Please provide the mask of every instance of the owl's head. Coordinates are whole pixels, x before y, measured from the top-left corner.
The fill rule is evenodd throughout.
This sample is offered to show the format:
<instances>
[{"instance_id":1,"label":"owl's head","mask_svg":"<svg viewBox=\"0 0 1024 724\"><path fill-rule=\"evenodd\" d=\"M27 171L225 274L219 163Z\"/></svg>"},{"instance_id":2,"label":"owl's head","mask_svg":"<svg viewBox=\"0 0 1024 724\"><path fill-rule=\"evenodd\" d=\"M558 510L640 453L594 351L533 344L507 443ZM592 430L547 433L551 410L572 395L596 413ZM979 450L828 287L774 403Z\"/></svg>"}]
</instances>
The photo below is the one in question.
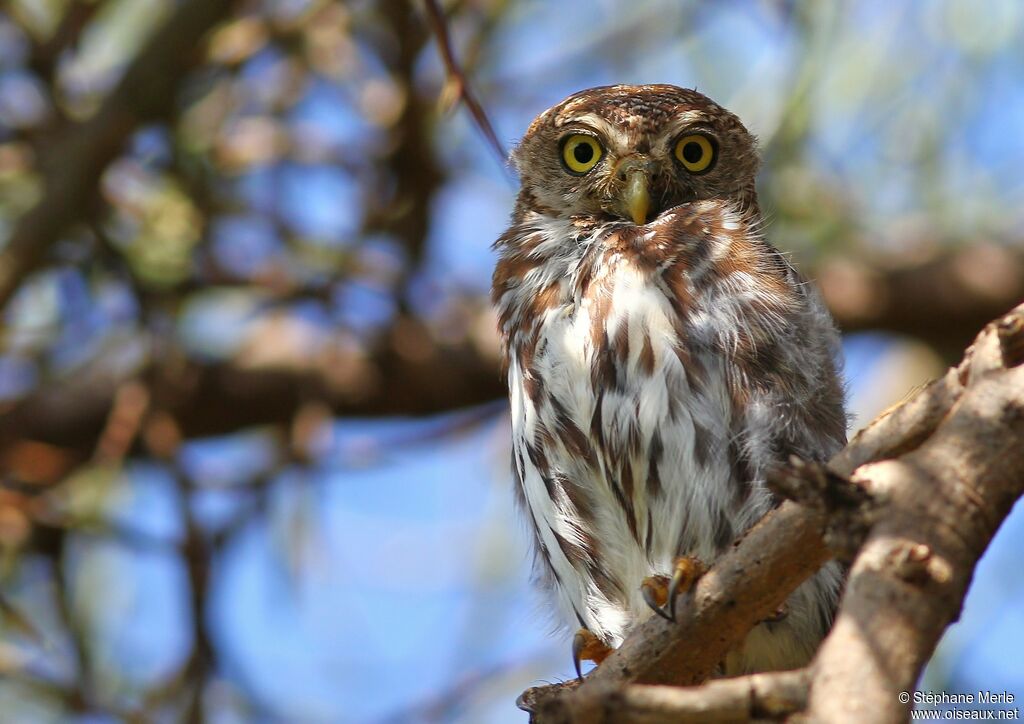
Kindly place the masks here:
<instances>
[{"instance_id":1,"label":"owl's head","mask_svg":"<svg viewBox=\"0 0 1024 724\"><path fill-rule=\"evenodd\" d=\"M737 117L698 92L669 85L622 85L592 88L575 94L536 117L512 156L521 179L520 208L559 218L582 216L598 219L624 219L640 225L652 220L665 210L686 202L715 198L735 201L741 209L755 206L754 179L758 165L756 142Z\"/></svg>"}]
</instances>

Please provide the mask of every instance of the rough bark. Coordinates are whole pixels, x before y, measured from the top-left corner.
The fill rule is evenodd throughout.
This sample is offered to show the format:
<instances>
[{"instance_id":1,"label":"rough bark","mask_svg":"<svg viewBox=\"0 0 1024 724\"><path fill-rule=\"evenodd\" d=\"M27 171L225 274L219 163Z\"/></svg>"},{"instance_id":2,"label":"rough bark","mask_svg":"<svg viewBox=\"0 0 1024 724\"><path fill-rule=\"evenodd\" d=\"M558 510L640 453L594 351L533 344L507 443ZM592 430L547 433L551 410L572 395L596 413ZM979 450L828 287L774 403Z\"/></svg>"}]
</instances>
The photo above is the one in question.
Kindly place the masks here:
<instances>
[{"instance_id":1,"label":"rough bark","mask_svg":"<svg viewBox=\"0 0 1024 724\"><path fill-rule=\"evenodd\" d=\"M946 626L957 618L976 563L1024 487L1024 365L1007 366L997 326L988 326L958 371L962 390L929 437L907 454L858 467L852 479L883 504L853 566L835 626L816 657L808 712L813 719L836 721L902 721L910 706L899 701L899 693L911 691ZM1024 306L1018 307L1016 319L1024 319Z\"/></svg>"},{"instance_id":2,"label":"rough bark","mask_svg":"<svg viewBox=\"0 0 1024 724\"><path fill-rule=\"evenodd\" d=\"M604 721L640 724L724 724L757 720L776 720L803 709L806 705L810 675L807 670L787 672L775 672L713 681L700 688L685 688L672 686L631 684L611 691L603 701L599 715Z\"/></svg>"}]
</instances>

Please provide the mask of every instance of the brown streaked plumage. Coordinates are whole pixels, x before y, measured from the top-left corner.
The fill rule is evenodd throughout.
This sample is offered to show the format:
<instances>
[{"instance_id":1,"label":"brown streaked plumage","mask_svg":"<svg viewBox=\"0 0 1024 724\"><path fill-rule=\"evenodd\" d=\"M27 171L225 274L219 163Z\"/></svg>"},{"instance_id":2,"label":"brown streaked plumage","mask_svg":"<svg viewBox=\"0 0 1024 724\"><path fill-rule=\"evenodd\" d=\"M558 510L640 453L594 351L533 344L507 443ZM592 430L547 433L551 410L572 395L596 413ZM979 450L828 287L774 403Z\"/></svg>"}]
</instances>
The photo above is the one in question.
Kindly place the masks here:
<instances>
[{"instance_id":1,"label":"brown streaked plumage","mask_svg":"<svg viewBox=\"0 0 1024 724\"><path fill-rule=\"evenodd\" d=\"M754 183L759 160L754 139L735 116L697 92L665 85L597 87L574 95L537 117L512 156L522 183L510 227L495 244L499 257L492 284L509 377L513 432L513 466L521 504L534 534L538 575L555 596L562 613L608 645L617 646L633 624L650 614L640 584L650 575L671 575L676 558L691 555L708 563L777 503L764 486L765 472L791 455L824 461L845 443L845 419L836 359L839 338L817 295L760 233L762 225ZM830 565L792 594L784 620L759 625L723 665L724 674L788 667L806 662L829 624L840 580L838 568Z\"/></svg>"}]
</instances>

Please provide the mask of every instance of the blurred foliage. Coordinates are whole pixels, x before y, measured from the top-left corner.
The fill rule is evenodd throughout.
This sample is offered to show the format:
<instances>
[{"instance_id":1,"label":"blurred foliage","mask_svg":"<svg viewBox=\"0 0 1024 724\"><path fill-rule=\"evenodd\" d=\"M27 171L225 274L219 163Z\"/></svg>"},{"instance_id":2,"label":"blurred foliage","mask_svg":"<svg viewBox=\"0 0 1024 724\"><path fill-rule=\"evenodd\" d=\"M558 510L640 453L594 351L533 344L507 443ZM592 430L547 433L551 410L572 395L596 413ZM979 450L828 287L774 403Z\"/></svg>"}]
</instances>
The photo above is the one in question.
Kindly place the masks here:
<instances>
[{"instance_id":1,"label":"blurred foliage","mask_svg":"<svg viewBox=\"0 0 1024 724\"><path fill-rule=\"evenodd\" d=\"M289 718L300 704L254 685L245 662L226 658L212 590L223 596L223 557L257 522L285 560L282 589L298 589L324 554L318 480L329 471L371 469L394 450L440 449L499 417L502 392L488 292L491 242L503 227L515 191L468 116L457 108L459 80L446 76L420 5L402 0L248 0L229 5L211 33L180 38L183 67L140 69L172 75L173 99L159 114L132 106L149 100L114 91L162 25L196 3L165 0L9 0L0 11L0 255L26 273L0 275L6 305L0 335L0 669L0 706L27 722L97 714L109 720ZM827 297L847 329L890 329L915 336L919 376L973 333L992 307L1023 294L1024 116L1024 5L1012 0L899 3L703 2L558 3L456 0L445 5L453 46L503 141L514 139L536 113L580 87L613 82L668 82L697 87L738 113L760 137L765 155L762 195L774 240L819 274ZM26 228L28 212L47 195L65 194L82 210L39 244L31 264L7 240ZM366 423L359 434L338 433L352 417L439 413L476 405L471 412L409 427ZM453 718L480 674L420 708L395 699L428 719ZM114 143L117 159L90 178L86 159L92 146ZM946 288L973 316L937 318L932 303ZM140 645L131 630L142 606L165 632ZM488 560L478 564L480 578L517 575ZM495 557L509 553L498 534L487 544ZM494 469L503 470L504 447L494 443Z\"/></svg>"}]
</instances>

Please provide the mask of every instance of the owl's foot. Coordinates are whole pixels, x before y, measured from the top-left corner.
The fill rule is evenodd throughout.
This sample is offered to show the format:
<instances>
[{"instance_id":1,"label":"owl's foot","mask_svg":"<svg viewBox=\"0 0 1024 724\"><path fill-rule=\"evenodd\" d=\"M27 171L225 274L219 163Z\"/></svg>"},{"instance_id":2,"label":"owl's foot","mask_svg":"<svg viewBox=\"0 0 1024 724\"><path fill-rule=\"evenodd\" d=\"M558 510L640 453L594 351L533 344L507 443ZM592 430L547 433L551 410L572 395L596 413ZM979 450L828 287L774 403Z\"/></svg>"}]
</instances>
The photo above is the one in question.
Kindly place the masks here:
<instances>
[{"instance_id":1,"label":"owl's foot","mask_svg":"<svg viewBox=\"0 0 1024 724\"><path fill-rule=\"evenodd\" d=\"M668 593L671 580L668 576L660 575L647 576L642 582L641 587L641 592L645 602L655 613L667 620L672 620L668 613L663 609L668 600Z\"/></svg>"},{"instance_id":2,"label":"owl's foot","mask_svg":"<svg viewBox=\"0 0 1024 724\"><path fill-rule=\"evenodd\" d=\"M574 666L578 677L582 682L581 663L585 660L589 660L599 665L613 650L594 634L585 628L580 628L574 636L572 649Z\"/></svg>"},{"instance_id":3,"label":"owl's foot","mask_svg":"<svg viewBox=\"0 0 1024 724\"><path fill-rule=\"evenodd\" d=\"M671 621L675 621L676 601L678 595L689 590L706 570L706 566L698 559L690 556L684 556L676 559L674 565L673 574L671 578L661 575L650 576L644 579L641 585L641 592L645 601L654 612L666 619Z\"/></svg>"}]
</instances>

